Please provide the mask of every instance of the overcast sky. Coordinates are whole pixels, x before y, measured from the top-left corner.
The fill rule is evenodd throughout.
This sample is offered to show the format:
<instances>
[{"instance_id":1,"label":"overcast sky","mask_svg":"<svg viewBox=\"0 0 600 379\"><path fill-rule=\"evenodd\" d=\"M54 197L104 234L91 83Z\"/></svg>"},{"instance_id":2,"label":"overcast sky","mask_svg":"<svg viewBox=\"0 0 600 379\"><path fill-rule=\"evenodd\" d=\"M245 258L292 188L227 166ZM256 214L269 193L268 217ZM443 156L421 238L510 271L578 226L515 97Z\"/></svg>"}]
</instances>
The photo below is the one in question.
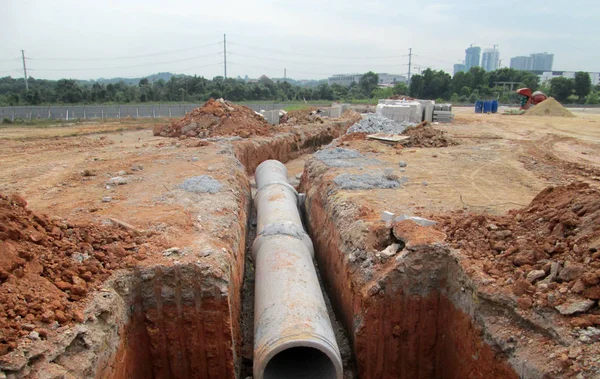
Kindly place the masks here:
<instances>
[{"instance_id":1,"label":"overcast sky","mask_svg":"<svg viewBox=\"0 0 600 379\"><path fill-rule=\"evenodd\" d=\"M510 57L540 52L554 53L554 70L600 71L600 24L598 0L546 1L474 1L323 0L283 1L247 0L206 1L198 0L0 0L0 77L23 75L20 54L24 48L30 75L36 78L68 78L87 79L118 77L138 77L160 72L195 74L209 78L223 74L223 34L227 33L228 76L259 76L282 77L286 67L288 77L296 79L325 78L332 74L372 71L406 75L409 47L413 49L413 73L428 67L452 72L453 64L464 61L464 50L472 43L485 49L497 43L502 66L509 66Z\"/></svg>"}]
</instances>

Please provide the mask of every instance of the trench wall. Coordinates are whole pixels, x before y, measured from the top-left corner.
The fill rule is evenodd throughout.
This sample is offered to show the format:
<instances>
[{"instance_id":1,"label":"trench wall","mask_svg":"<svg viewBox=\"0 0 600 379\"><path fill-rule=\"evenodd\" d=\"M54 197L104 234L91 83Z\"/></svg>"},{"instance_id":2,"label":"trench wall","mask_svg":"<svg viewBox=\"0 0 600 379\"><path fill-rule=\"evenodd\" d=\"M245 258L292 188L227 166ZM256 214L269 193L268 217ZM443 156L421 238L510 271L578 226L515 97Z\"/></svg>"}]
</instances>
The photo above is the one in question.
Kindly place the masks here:
<instances>
[{"instance_id":1,"label":"trench wall","mask_svg":"<svg viewBox=\"0 0 600 379\"><path fill-rule=\"evenodd\" d=\"M249 175L253 175L259 164L266 160L272 159L280 161L284 163L305 154L314 152L322 146L328 144L334 139L345 133L348 128L360 119L360 115L356 113L347 113L342 120L336 121L329 121L324 124L307 125L303 127L294 127L290 132L278 134L271 138L266 138L247 140L242 141L234 144L234 153L236 157L243 165Z\"/></svg>"},{"instance_id":2,"label":"trench wall","mask_svg":"<svg viewBox=\"0 0 600 379\"><path fill-rule=\"evenodd\" d=\"M131 300L133 304L130 320L125 329L124 338L114 358L98 377L111 378L234 378L239 376L241 353L241 292L243 277L246 237L251 197L248 177L239 172L235 177L242 189L238 204L241 213L236 223L231 225L235 232L233 240L220 241L233 250L230 257L205 267L194 264L170 266L154 266L138 270L135 275L135 293ZM312 152L345 132L361 116L354 114L341 121L333 121L301 128L293 128L290 132L278 134L271 138L248 139L233 144L234 157L244 166L238 166L248 174L253 174L258 165L268 159L275 159L285 162L307 153Z\"/></svg>"},{"instance_id":3,"label":"trench wall","mask_svg":"<svg viewBox=\"0 0 600 379\"><path fill-rule=\"evenodd\" d=\"M345 132L360 116L352 111L339 120L293 128L269 138L247 139L223 146L220 165L228 178L226 188L218 195L227 197L227 205L234 211L215 214L221 221L200 226L205 232L195 235L195 246L202 245L214 252L207 258L189 254L175 260L158 257L158 261L143 262L134 270L116 272L93 297L85 311L83 323L65 327L58 333L59 339L37 342L29 349L0 357L0 374L5 371L11 378L42 377L112 378L118 379L177 378L239 378L241 355L241 292L244 274L244 263L251 197L248 174L253 174L257 166L266 159L275 159L286 162L303 154L312 152ZM177 200L192 205L189 210L192 217L214 213L209 210L212 194L205 199L198 197Z\"/></svg>"},{"instance_id":4,"label":"trench wall","mask_svg":"<svg viewBox=\"0 0 600 379\"><path fill-rule=\"evenodd\" d=\"M358 206L337 193L327 173L328 169L313 158L307 163L301 184L301 190L306 193L306 212L319 266L333 305L348 331L354 350L358 374L361 379L384 378L518 378L499 347L484 337L483 327L474 316L479 310L471 291L464 290L469 280L447 247L438 244L407 247L393 257L370 265L374 242L372 225L360 220ZM379 244L390 238L381 233Z\"/></svg>"}]
</instances>

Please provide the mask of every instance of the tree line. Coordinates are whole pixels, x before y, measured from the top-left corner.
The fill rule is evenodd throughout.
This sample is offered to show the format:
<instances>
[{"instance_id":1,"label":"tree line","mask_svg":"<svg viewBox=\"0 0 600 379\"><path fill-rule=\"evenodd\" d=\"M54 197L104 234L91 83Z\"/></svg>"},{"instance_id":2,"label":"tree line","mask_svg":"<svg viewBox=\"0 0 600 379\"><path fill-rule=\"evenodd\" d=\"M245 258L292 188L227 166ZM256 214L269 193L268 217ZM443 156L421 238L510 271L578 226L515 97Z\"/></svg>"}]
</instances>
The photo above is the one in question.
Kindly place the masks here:
<instances>
[{"instance_id":1,"label":"tree line","mask_svg":"<svg viewBox=\"0 0 600 379\"><path fill-rule=\"evenodd\" d=\"M0 78L0 105L87 104L166 102L201 102L213 98L225 98L231 101L299 101L308 100L345 101L387 98L393 95L406 95L418 98L448 101L455 103L472 103L480 99L498 99L503 103L518 103L519 97L501 82L517 82L519 87L528 87L534 90L541 90L563 102L575 102L593 104L599 103L600 87L592 87L589 74L582 72L576 74L574 79L555 78L540 87L538 76L533 73L506 68L488 72L479 67L475 67L467 72L461 72L452 77L447 72L428 69L417 75L412 76L410 86L400 82L391 87L378 87L378 74L371 72L365 73L359 81L348 86L324 83L311 87L298 86L283 80L272 80L264 76L255 82L217 76L211 80L197 76L173 76L168 80L161 79L151 82L147 78L141 79L137 85L120 82L108 84L98 83L82 83L73 79L51 80L28 78L29 90L25 90L24 79L8 77Z\"/></svg>"},{"instance_id":2,"label":"tree line","mask_svg":"<svg viewBox=\"0 0 600 379\"><path fill-rule=\"evenodd\" d=\"M422 74L413 76L409 90L410 96L427 99L433 99L448 100L453 103L473 103L477 100L497 99L502 103L517 103L520 96L513 92L507 90L510 82L517 83L517 87L528 87L534 91L539 90L563 103L600 104L600 85L593 87L589 73L585 72L577 72L574 78L557 77L544 84L540 85L538 76L530 72L504 68L493 71L487 72L480 67L473 67L467 72L460 72L451 77L446 72L427 69Z\"/></svg>"}]
</instances>

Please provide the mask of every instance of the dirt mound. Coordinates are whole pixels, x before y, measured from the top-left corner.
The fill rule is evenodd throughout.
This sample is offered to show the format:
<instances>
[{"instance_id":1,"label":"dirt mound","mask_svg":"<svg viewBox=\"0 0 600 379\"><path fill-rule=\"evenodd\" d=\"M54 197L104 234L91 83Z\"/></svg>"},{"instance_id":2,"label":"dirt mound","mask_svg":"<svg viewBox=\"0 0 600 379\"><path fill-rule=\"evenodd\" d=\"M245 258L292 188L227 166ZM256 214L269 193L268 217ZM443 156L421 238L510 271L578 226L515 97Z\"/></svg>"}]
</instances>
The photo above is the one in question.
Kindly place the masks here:
<instances>
[{"instance_id":1,"label":"dirt mound","mask_svg":"<svg viewBox=\"0 0 600 379\"><path fill-rule=\"evenodd\" d=\"M27 336L44 339L49 331L72 320L82 322L84 302L87 294L101 284L115 269L135 266L136 262L145 258L149 252L144 242L146 238L133 236L116 226L103 226L92 224L75 225L62 220L56 220L26 209L26 201L18 195L8 196L0 195L0 356L17 347L19 339Z\"/></svg>"},{"instance_id":2,"label":"dirt mound","mask_svg":"<svg viewBox=\"0 0 600 379\"><path fill-rule=\"evenodd\" d=\"M530 116L543 116L566 117L575 117L575 115L565 108L557 101L553 98L550 97L544 101L532 107L523 114Z\"/></svg>"},{"instance_id":3,"label":"dirt mound","mask_svg":"<svg viewBox=\"0 0 600 379\"><path fill-rule=\"evenodd\" d=\"M322 123L324 122L317 112L319 108L315 107L309 107L311 108L299 109L290 111L286 114L280 119L280 124L287 123L291 124L302 125L316 123Z\"/></svg>"},{"instance_id":4,"label":"dirt mound","mask_svg":"<svg viewBox=\"0 0 600 379\"><path fill-rule=\"evenodd\" d=\"M156 125L153 131L155 136L174 137L179 137L183 135L190 137L197 137L202 138L220 136L238 136L245 138L252 136L263 136L272 134L272 128L263 117L259 115L249 108L244 106L236 105L222 99L215 100L210 98L202 107L195 109L180 119L167 124Z\"/></svg>"},{"instance_id":5,"label":"dirt mound","mask_svg":"<svg viewBox=\"0 0 600 379\"><path fill-rule=\"evenodd\" d=\"M403 146L410 147L446 147L458 144L450 138L446 136L446 132L434 128L426 121L412 127L407 127L403 133L403 135L410 136L410 140Z\"/></svg>"},{"instance_id":6,"label":"dirt mound","mask_svg":"<svg viewBox=\"0 0 600 379\"><path fill-rule=\"evenodd\" d=\"M518 304L522 309L551 307L563 314L585 313L583 317L574 318L571 322L581 327L600 324L600 310L596 304L600 296L600 191L584 183L575 183L567 186L547 188L538 194L528 206L522 209L509 211L507 215L498 216L470 214L459 212L443 216L431 215L440 223L435 227L446 233L452 246L460 249L473 259L483 261L483 271L494 279L494 286L504 286L518 298Z\"/></svg>"}]
</instances>

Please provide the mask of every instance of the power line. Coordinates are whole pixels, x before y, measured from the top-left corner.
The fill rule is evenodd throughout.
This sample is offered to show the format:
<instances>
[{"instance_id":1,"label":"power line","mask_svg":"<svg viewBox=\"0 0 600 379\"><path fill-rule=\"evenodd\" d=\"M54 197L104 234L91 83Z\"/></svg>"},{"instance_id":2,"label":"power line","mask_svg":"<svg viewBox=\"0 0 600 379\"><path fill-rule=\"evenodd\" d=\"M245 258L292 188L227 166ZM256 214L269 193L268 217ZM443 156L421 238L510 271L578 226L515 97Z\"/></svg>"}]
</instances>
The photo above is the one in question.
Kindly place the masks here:
<instances>
[{"instance_id":1,"label":"power line","mask_svg":"<svg viewBox=\"0 0 600 379\"><path fill-rule=\"evenodd\" d=\"M224 62L220 61L222 62L208 64L204 65L189 67L181 69L176 70L178 71L187 71L202 68L213 66L219 66L223 64Z\"/></svg>"},{"instance_id":2,"label":"power line","mask_svg":"<svg viewBox=\"0 0 600 379\"><path fill-rule=\"evenodd\" d=\"M141 64L125 66L113 66L103 67L81 68L71 68L49 69L29 69L32 71L80 71L97 70L120 69L124 69L144 67L155 65L167 64L193 60L207 57L220 55L220 53L211 53L213 54L202 55L188 58L166 61Z\"/></svg>"},{"instance_id":3,"label":"power line","mask_svg":"<svg viewBox=\"0 0 600 379\"><path fill-rule=\"evenodd\" d=\"M295 63L300 64L305 63L309 63L312 61L299 61L296 59L284 59L268 57L264 57L253 55L243 54L229 51L230 56L231 55L262 60L274 61L278 62L289 63ZM368 62L360 62L347 64L339 63L328 63L320 61L317 63L322 66L334 66L338 67L343 66L351 66L349 67L364 65L368 64L368 65L381 67L384 66L389 67L393 67L400 66L397 64L372 64ZM400 55L395 58L401 57ZM311 62L316 62L315 60Z\"/></svg>"},{"instance_id":4,"label":"power line","mask_svg":"<svg viewBox=\"0 0 600 379\"><path fill-rule=\"evenodd\" d=\"M189 47L181 49L166 51L155 53L129 56L111 57L80 58L44 58L46 57L38 58L32 58L28 57L27 59L31 60L44 61L97 61L116 60L120 60L141 58L158 56L163 55L167 55L176 53L188 51L192 51L198 49L220 45L222 42L218 42L194 47Z\"/></svg>"},{"instance_id":5,"label":"power line","mask_svg":"<svg viewBox=\"0 0 600 379\"><path fill-rule=\"evenodd\" d=\"M411 77L411 73L412 55L412 48L409 48L409 53L408 70L408 76L407 81L410 86Z\"/></svg>"},{"instance_id":6,"label":"power line","mask_svg":"<svg viewBox=\"0 0 600 379\"><path fill-rule=\"evenodd\" d=\"M30 90L29 89L28 87L27 74L27 70L25 57L24 50L21 50L22 55L22 59L24 75L25 85L26 91Z\"/></svg>"},{"instance_id":7,"label":"power line","mask_svg":"<svg viewBox=\"0 0 600 379\"><path fill-rule=\"evenodd\" d=\"M257 47L235 43L230 41L229 45L242 47L243 48L254 50L259 50L271 52L281 54L302 56L306 57L322 59L324 58L331 59L345 59L343 60L352 59L363 59L367 60L380 59L403 58L408 55L381 56L369 56L367 55L351 57L343 56L331 56L310 54L300 53L280 50L267 48Z\"/></svg>"},{"instance_id":8,"label":"power line","mask_svg":"<svg viewBox=\"0 0 600 379\"><path fill-rule=\"evenodd\" d=\"M227 44L226 39L226 34L224 34L223 36L224 38L223 42L224 66L224 79L227 79L227 52L226 48Z\"/></svg>"},{"instance_id":9,"label":"power line","mask_svg":"<svg viewBox=\"0 0 600 379\"><path fill-rule=\"evenodd\" d=\"M267 70L280 71L281 69L280 67L276 68L272 67L260 66L251 65L235 63L230 61L229 63L230 65L243 66L244 68L248 67L250 68L254 68L262 70ZM319 73L307 71L294 70L290 70L290 71L295 72L314 75L324 76L328 76L331 74L327 73Z\"/></svg>"}]
</instances>

